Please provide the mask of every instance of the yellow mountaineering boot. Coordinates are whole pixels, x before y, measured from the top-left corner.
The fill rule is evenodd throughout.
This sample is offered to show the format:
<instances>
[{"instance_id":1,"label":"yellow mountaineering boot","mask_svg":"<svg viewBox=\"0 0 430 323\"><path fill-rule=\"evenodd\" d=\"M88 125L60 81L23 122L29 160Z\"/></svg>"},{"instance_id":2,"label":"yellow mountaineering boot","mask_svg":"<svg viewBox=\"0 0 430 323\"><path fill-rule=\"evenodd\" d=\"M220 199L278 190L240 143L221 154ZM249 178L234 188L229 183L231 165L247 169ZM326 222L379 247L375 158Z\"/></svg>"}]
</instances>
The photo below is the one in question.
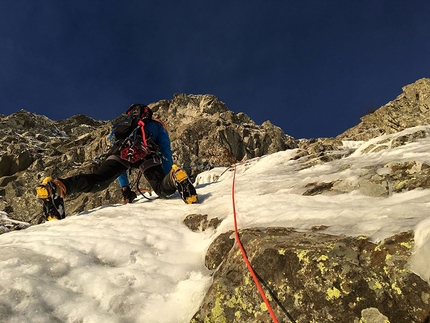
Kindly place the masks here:
<instances>
[{"instance_id":1,"label":"yellow mountaineering boot","mask_svg":"<svg viewBox=\"0 0 430 323\"><path fill-rule=\"evenodd\" d=\"M61 181L52 179L52 177L45 177L42 182L36 189L37 196L43 201L43 214L46 220L59 220L65 218L64 199L66 192L66 187Z\"/></svg>"},{"instance_id":2,"label":"yellow mountaineering boot","mask_svg":"<svg viewBox=\"0 0 430 323\"><path fill-rule=\"evenodd\" d=\"M193 185L189 179L187 174L184 170L180 168L174 163L170 172L170 178L172 182L176 187L181 197L185 203L190 204L198 202L198 196L195 189Z\"/></svg>"}]
</instances>

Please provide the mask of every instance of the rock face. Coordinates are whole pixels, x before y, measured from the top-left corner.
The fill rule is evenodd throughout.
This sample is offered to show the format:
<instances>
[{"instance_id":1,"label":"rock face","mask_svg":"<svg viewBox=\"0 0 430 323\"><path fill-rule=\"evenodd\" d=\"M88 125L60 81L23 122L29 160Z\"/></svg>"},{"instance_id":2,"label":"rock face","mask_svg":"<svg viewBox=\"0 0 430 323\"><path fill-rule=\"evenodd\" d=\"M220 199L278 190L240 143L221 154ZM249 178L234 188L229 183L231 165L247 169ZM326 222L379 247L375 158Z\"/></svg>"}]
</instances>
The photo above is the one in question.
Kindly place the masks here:
<instances>
[{"instance_id":1,"label":"rock face","mask_svg":"<svg viewBox=\"0 0 430 323\"><path fill-rule=\"evenodd\" d=\"M66 177L81 173L93 172L95 166L91 161L109 146L108 138L114 121L98 121L83 115L76 115L66 120L55 121L22 110L9 116L0 115L0 211L6 212L10 218L34 224L40 222L41 202L35 198L35 188L45 176ZM297 140L284 134L280 128L273 125L268 121L259 126L243 113L236 114L228 110L225 104L212 95L192 95L176 94L173 100L165 100L148 105L154 110L154 116L161 119L167 124L171 138L175 162L183 166L192 176L211 166L226 166L236 162L297 146ZM119 203L122 199L118 185L115 181L104 191L94 194L75 194L67 197L66 214L72 214L110 203ZM141 187L146 186L142 179ZM124 111L118 110L119 115Z\"/></svg>"},{"instance_id":2,"label":"rock face","mask_svg":"<svg viewBox=\"0 0 430 323\"><path fill-rule=\"evenodd\" d=\"M338 136L337 139L346 140L368 140L382 135L395 133L411 127L426 125L430 124L430 79L424 78L402 88L403 92L394 100L388 103L372 113L368 114L361 118L361 122L358 125L347 130Z\"/></svg>"},{"instance_id":3,"label":"rock face","mask_svg":"<svg viewBox=\"0 0 430 323\"><path fill-rule=\"evenodd\" d=\"M81 172L90 172L92 168L91 160L103 151L107 144L107 137L110 131L108 123L94 120L82 115L78 115L63 121L54 122L43 116L39 116L22 110L14 114L0 118L0 144L2 148L0 156L0 210L6 212L10 218L34 224L40 222L41 204L35 197L35 188L44 176L65 177ZM94 195L90 200L85 193L78 196L70 196L68 207L68 213L77 212L96 207L112 200L119 201L119 194L118 189L110 188L106 191Z\"/></svg>"},{"instance_id":4,"label":"rock face","mask_svg":"<svg viewBox=\"0 0 430 323\"><path fill-rule=\"evenodd\" d=\"M299 141L299 149L295 159L302 159L303 163L303 168L306 168L348 156L353 153L355 149L350 149L344 146L341 140L334 138L318 138L314 139L303 139Z\"/></svg>"},{"instance_id":5,"label":"rock face","mask_svg":"<svg viewBox=\"0 0 430 323\"><path fill-rule=\"evenodd\" d=\"M299 146L300 152L296 158L307 157L308 161L305 167L309 167L332 160L342 158L352 153L355 149L342 148L342 141L367 141L385 134L391 134L399 132L412 127L421 126L430 124L430 79L424 78L402 88L403 92L394 100L381 107L375 111L362 117L360 123L340 134L335 138L320 138L304 139L299 142Z\"/></svg>"},{"instance_id":6,"label":"rock face","mask_svg":"<svg viewBox=\"0 0 430 323\"><path fill-rule=\"evenodd\" d=\"M268 121L264 122L261 126L257 126L245 113L236 114L226 108L225 104L212 95L192 95L176 94L173 100L164 100L150 105L156 115L161 116L171 132L172 146L174 153L174 159L181 161L184 167L199 166L191 169L195 172L199 169L209 165L228 166L236 162L291 148L297 147L297 140L284 134L280 128L275 126Z\"/></svg>"},{"instance_id":7,"label":"rock face","mask_svg":"<svg viewBox=\"0 0 430 323\"><path fill-rule=\"evenodd\" d=\"M407 263L414 243L412 232L406 232L387 239L377 245L364 238L357 238L334 236L316 232L296 232L287 228L272 228L264 230L250 229L240 232L241 241L256 273L259 277L266 295L279 322L428 322L430 311L430 286L416 275L408 270ZM208 249L206 264L212 268L219 267L214 276L213 281L199 310L190 322L273 322L236 245L231 249L233 232L219 236Z\"/></svg>"}]
</instances>

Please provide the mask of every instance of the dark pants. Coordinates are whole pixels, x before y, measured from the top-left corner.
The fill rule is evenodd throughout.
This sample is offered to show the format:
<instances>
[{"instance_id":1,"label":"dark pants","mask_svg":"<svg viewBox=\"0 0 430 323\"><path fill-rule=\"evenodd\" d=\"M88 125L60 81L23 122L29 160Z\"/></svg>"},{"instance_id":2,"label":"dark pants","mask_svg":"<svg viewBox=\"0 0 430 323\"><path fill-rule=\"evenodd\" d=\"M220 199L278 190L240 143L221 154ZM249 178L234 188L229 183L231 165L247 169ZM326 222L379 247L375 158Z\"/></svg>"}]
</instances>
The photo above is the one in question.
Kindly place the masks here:
<instances>
[{"instance_id":1,"label":"dark pants","mask_svg":"<svg viewBox=\"0 0 430 323\"><path fill-rule=\"evenodd\" d=\"M108 158L99 168L97 171L91 174L82 174L63 179L60 179L66 187L67 191L67 195L74 193L85 192L97 192L105 189L120 175L133 165L127 165L127 163L115 158ZM149 167L145 166L145 168L143 163L140 168L154 191L160 198L165 198L175 193L176 188L169 178L169 174L165 175L163 170L161 164L153 165Z\"/></svg>"}]
</instances>

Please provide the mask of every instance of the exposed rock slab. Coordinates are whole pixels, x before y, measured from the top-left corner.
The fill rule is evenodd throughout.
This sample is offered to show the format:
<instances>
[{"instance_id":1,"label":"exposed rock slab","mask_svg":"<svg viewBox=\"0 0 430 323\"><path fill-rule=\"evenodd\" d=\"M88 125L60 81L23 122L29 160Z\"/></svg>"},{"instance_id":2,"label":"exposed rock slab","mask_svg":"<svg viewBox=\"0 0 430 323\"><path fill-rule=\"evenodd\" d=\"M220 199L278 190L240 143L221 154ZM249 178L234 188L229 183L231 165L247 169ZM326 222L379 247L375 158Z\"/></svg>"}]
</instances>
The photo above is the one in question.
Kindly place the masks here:
<instances>
[{"instance_id":1,"label":"exposed rock slab","mask_svg":"<svg viewBox=\"0 0 430 323\"><path fill-rule=\"evenodd\" d=\"M408 261L414 244L412 232L401 233L376 244L363 237L358 238L334 236L321 233L298 232L285 228L270 228L263 230L252 229L240 231L241 240L253 267L260 278L268 298L279 322L318 322L380 322L381 318L386 318L391 322L427 322L430 314L430 286L416 275L408 270ZM272 322L266 307L259 294L236 245L227 252L219 245L225 245L227 234L223 234L210 248L207 254L214 258L224 259L219 268L214 274L213 282L207 293L199 310L190 322ZM218 261L208 261L212 265Z\"/></svg>"}]
</instances>

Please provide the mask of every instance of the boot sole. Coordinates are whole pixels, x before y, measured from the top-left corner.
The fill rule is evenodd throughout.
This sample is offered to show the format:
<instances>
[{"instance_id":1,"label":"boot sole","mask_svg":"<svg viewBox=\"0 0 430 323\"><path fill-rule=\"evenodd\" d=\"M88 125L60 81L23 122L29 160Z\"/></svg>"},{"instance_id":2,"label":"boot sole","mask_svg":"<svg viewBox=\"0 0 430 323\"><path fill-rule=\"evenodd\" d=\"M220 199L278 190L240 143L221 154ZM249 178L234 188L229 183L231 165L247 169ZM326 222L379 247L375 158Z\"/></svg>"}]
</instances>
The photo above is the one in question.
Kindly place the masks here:
<instances>
[{"instance_id":1,"label":"boot sole","mask_svg":"<svg viewBox=\"0 0 430 323\"><path fill-rule=\"evenodd\" d=\"M65 218L63 196L65 194L61 194L61 201L55 202L53 194L51 185L48 183L52 181L55 184L60 186L60 190L62 193L66 191L65 190L64 186L61 182L54 180L50 177L46 177L42 182L42 184L36 187L36 191L37 197L43 201L43 214L47 221L58 220Z\"/></svg>"},{"instance_id":2,"label":"boot sole","mask_svg":"<svg viewBox=\"0 0 430 323\"><path fill-rule=\"evenodd\" d=\"M185 197L183 192L186 191L186 187L188 186L186 182L187 181L189 182L188 184L192 186L191 181L190 183L189 180L187 173L176 165L172 165L173 172L173 175L176 180L179 184L178 189L182 198L186 204L190 204L197 203L198 201L198 197L196 193L194 193L196 188L192 187L194 192L190 195Z\"/></svg>"},{"instance_id":3,"label":"boot sole","mask_svg":"<svg viewBox=\"0 0 430 323\"><path fill-rule=\"evenodd\" d=\"M178 182L177 189L183 200L186 204L190 204L197 203L198 201L198 196L194 187L187 177L180 182Z\"/></svg>"}]
</instances>

